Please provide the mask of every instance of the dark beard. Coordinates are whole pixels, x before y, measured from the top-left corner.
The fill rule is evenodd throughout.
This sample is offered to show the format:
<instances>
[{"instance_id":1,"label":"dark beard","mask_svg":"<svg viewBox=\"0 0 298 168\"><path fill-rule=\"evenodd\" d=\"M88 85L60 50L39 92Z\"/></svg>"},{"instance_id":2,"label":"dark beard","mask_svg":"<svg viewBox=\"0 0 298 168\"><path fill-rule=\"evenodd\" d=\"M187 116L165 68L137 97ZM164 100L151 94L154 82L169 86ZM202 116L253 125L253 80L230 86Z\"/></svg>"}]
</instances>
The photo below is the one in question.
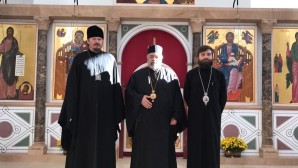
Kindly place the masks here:
<instances>
[{"instance_id":1,"label":"dark beard","mask_svg":"<svg viewBox=\"0 0 298 168\"><path fill-rule=\"evenodd\" d=\"M102 51L101 50L100 48L94 48L94 50L93 48L94 52L98 53Z\"/></svg>"},{"instance_id":2,"label":"dark beard","mask_svg":"<svg viewBox=\"0 0 298 168\"><path fill-rule=\"evenodd\" d=\"M198 64L201 69L210 69L213 63L213 61L207 60L198 60Z\"/></svg>"}]
</instances>

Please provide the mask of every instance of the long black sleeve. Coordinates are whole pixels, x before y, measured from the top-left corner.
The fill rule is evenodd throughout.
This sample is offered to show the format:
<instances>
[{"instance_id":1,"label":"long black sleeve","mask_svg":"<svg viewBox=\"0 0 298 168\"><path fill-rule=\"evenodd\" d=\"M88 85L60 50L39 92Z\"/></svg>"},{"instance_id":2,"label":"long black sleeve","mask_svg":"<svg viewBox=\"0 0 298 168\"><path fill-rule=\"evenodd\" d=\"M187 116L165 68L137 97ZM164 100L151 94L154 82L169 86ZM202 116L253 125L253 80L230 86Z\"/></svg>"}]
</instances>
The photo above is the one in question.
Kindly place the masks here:
<instances>
[{"instance_id":1,"label":"long black sleeve","mask_svg":"<svg viewBox=\"0 0 298 168\"><path fill-rule=\"evenodd\" d=\"M131 138L133 135L133 129L135 125L135 122L139 113L139 107L140 109L142 99L144 95L137 93L136 88L136 81L134 78L134 76L133 75L130 79L125 91L125 97L126 105L125 110L127 127L128 133Z\"/></svg>"},{"instance_id":2,"label":"long black sleeve","mask_svg":"<svg viewBox=\"0 0 298 168\"><path fill-rule=\"evenodd\" d=\"M221 110L222 113L224 109L226 104L227 98L227 89L225 79L223 74L221 72L220 75L220 83L219 98L219 103Z\"/></svg>"},{"instance_id":3,"label":"long black sleeve","mask_svg":"<svg viewBox=\"0 0 298 168\"><path fill-rule=\"evenodd\" d=\"M59 118L58 122L62 128L61 141L62 148L67 151L70 147L72 139L74 135L74 130L73 123L76 121L75 116L77 114L79 97L79 78L78 67L79 67L77 62L75 58L72 67L68 76L66 88L65 99L64 99Z\"/></svg>"},{"instance_id":4,"label":"long black sleeve","mask_svg":"<svg viewBox=\"0 0 298 168\"><path fill-rule=\"evenodd\" d=\"M189 72L186 76L185 80L183 93L184 99L187 105L189 105L190 94L191 86L190 81L190 77Z\"/></svg>"}]
</instances>

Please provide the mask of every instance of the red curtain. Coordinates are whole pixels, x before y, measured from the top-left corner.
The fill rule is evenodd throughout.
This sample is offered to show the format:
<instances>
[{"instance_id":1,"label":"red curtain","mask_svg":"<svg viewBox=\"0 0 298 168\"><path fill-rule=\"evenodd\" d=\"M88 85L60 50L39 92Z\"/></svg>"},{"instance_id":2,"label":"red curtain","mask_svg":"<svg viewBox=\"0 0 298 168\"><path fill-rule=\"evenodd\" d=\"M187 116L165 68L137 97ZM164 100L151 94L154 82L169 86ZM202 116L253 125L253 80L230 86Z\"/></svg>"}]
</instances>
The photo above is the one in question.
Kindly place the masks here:
<instances>
[{"instance_id":1,"label":"red curtain","mask_svg":"<svg viewBox=\"0 0 298 168\"><path fill-rule=\"evenodd\" d=\"M121 71L122 77L122 87L126 87L127 84L131 75L135 70L137 68L141 65L147 62L147 47L153 44L153 38L156 38L156 44L163 46L163 53L164 57L163 62L169 66L175 71L178 76L180 83L180 87L183 87L185 78L187 71L187 58L186 53L183 47L179 41L172 35L164 31L158 30L148 30L141 32L134 36L130 40L126 45L123 51L122 60L122 67Z\"/></svg>"}]
</instances>

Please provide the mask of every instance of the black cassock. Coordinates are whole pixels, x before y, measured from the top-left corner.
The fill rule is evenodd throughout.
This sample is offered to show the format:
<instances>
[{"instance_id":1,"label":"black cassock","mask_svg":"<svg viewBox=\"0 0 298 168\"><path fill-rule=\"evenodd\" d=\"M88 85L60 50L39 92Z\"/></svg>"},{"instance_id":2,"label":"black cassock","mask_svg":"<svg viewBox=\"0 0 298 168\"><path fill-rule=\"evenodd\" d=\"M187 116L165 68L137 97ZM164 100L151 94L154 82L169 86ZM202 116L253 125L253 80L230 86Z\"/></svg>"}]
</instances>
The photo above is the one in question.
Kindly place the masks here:
<instances>
[{"instance_id":1,"label":"black cassock","mask_svg":"<svg viewBox=\"0 0 298 168\"><path fill-rule=\"evenodd\" d=\"M124 117L124 105L121 88L118 75L116 62L113 56L107 53L102 53L100 54L92 52L90 50L79 54L74 59L67 81L65 98L63 103L60 116L58 121L62 128L62 147L67 150L66 164L65 168L116 168L115 157L115 142L117 138L118 123L122 121Z\"/></svg>"},{"instance_id":2,"label":"black cassock","mask_svg":"<svg viewBox=\"0 0 298 168\"><path fill-rule=\"evenodd\" d=\"M227 97L226 87L225 80L223 73L216 69L212 68L212 75L208 92L209 101L206 107L202 99L204 95L203 89L199 74L199 68L196 68L189 71L186 77L184 88L184 98L188 106L188 139L187 137L188 153L187 168L220 168L220 142L221 120L221 116L226 103ZM201 69L200 73L204 84L205 90L207 90L210 74L210 69Z\"/></svg>"},{"instance_id":3,"label":"black cassock","mask_svg":"<svg viewBox=\"0 0 298 168\"><path fill-rule=\"evenodd\" d=\"M132 149L131 168L176 168L177 166L176 162L175 147L174 143L177 137L177 133L183 131L186 126L186 115L178 80L176 74L171 70L163 67L155 75L153 70L147 67L146 67L135 72L131 77L126 89L125 93L126 109L125 107L127 129L130 137L132 137ZM144 95L150 95L152 90L151 86L149 82L151 81L154 88L157 80L155 79L159 76L155 90L156 92L156 98L151 109L144 108L141 104L142 99ZM173 116L178 121L176 126L170 126L170 121ZM150 73L151 80L150 81L149 74Z\"/></svg>"}]
</instances>

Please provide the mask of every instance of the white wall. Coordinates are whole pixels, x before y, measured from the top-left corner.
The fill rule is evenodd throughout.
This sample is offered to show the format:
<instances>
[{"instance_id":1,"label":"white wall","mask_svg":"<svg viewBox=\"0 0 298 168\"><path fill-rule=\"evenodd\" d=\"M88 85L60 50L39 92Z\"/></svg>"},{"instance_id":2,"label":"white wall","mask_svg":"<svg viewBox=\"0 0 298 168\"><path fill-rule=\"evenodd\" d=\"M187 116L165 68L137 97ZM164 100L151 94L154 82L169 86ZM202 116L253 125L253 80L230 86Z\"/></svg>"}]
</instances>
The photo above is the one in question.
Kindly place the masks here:
<instances>
[{"instance_id":1,"label":"white wall","mask_svg":"<svg viewBox=\"0 0 298 168\"><path fill-rule=\"evenodd\" d=\"M196 0L196 2L197 6L202 7L213 7L228 8L232 8L233 6L233 4L234 0ZM251 1L253 0L238 0L238 7L241 8L250 8L251 4ZM237 3L235 3L235 8L237 7ZM266 1L268 0L263 0Z\"/></svg>"},{"instance_id":2,"label":"white wall","mask_svg":"<svg viewBox=\"0 0 298 168\"><path fill-rule=\"evenodd\" d=\"M232 7L233 5L233 1L235 0L211 0L213 1L207 0L195 0L198 7ZM116 2L116 0L79 0L79 5L114 5ZM74 4L74 0L34 0L34 4L51 4L68 5L72 5ZM247 8L250 7L250 1L252 0L238 0L239 2L239 7L243 7ZM16 1L22 1L20 0L13 0ZM11 0L7 0L9 1Z\"/></svg>"},{"instance_id":3,"label":"white wall","mask_svg":"<svg viewBox=\"0 0 298 168\"><path fill-rule=\"evenodd\" d=\"M7 4L33 4L33 0L7 0ZM3 0L0 2L0 4L3 3Z\"/></svg>"},{"instance_id":4,"label":"white wall","mask_svg":"<svg viewBox=\"0 0 298 168\"><path fill-rule=\"evenodd\" d=\"M297 10L298 6L298 1L296 0L251 0L251 7L254 8L296 8Z\"/></svg>"},{"instance_id":5,"label":"white wall","mask_svg":"<svg viewBox=\"0 0 298 168\"><path fill-rule=\"evenodd\" d=\"M298 0L238 0L239 2L239 8L298 8ZM35 4L54 5L74 5L74 0L7 0L8 5L9 4ZM234 0L195 0L196 2L196 6L201 7L213 7L228 8L232 8ZM79 5L108 5L108 6L116 4L116 0L77 0L79 1ZM3 3L2 1L0 4ZM236 8L236 3L235 6Z\"/></svg>"},{"instance_id":6,"label":"white wall","mask_svg":"<svg viewBox=\"0 0 298 168\"><path fill-rule=\"evenodd\" d=\"M56 5L72 5L74 4L74 0L34 0L34 4L39 4ZM114 5L116 1L117 0L78 0L79 5ZM11 0L7 0L9 1Z\"/></svg>"}]
</instances>

